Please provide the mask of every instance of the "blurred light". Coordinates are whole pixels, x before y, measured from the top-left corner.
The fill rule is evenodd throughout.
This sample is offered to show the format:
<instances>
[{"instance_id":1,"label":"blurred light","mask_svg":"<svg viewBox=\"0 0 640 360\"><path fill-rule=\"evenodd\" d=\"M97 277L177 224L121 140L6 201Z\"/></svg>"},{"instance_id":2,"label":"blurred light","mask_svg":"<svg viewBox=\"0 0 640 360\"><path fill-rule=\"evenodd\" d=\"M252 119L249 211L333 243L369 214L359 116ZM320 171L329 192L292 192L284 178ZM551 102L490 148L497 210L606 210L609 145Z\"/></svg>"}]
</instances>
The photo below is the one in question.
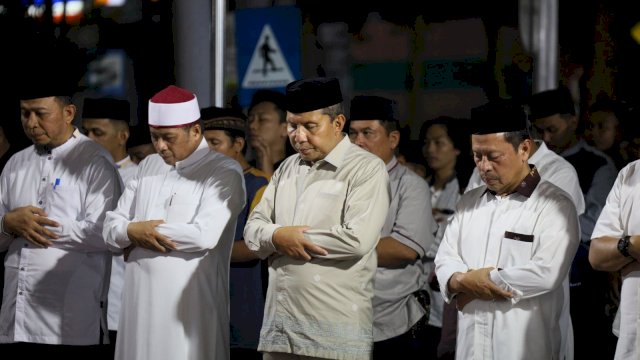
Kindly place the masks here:
<instances>
[{"instance_id":1,"label":"blurred light","mask_svg":"<svg viewBox=\"0 0 640 360\"><path fill-rule=\"evenodd\" d=\"M97 7L103 6L108 7L117 7L124 6L126 2L126 0L94 0L94 5Z\"/></svg>"},{"instance_id":2,"label":"blurred light","mask_svg":"<svg viewBox=\"0 0 640 360\"><path fill-rule=\"evenodd\" d=\"M640 22L638 22L632 27L630 33L631 33L631 37L638 43L640 43Z\"/></svg>"}]
</instances>

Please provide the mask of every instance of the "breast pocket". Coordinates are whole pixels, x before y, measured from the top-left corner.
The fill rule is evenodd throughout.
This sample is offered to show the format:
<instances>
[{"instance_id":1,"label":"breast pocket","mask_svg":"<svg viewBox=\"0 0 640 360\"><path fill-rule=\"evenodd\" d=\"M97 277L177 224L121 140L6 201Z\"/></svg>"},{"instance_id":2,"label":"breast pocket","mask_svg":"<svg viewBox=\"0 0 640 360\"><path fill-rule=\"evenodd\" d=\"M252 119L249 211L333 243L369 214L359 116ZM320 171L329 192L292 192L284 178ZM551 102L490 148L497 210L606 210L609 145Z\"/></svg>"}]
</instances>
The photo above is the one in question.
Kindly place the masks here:
<instances>
[{"instance_id":1,"label":"breast pocket","mask_svg":"<svg viewBox=\"0 0 640 360\"><path fill-rule=\"evenodd\" d=\"M500 268L505 268L527 264L531 259L533 246L534 236L530 234L526 234L514 232L506 231L502 239L499 260L497 266Z\"/></svg>"}]
</instances>

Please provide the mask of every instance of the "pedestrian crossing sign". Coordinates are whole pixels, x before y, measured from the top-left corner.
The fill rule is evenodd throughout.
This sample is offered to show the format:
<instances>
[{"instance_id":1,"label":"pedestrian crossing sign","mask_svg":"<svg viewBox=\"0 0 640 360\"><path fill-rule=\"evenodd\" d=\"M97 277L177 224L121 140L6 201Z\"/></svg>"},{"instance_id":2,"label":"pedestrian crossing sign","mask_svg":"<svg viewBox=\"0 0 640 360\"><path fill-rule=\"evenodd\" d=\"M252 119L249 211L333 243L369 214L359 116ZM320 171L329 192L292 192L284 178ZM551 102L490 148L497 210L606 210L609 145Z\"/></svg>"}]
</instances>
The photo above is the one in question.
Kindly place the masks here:
<instances>
[{"instance_id":1,"label":"pedestrian crossing sign","mask_svg":"<svg viewBox=\"0 0 640 360\"><path fill-rule=\"evenodd\" d=\"M294 6L275 6L267 8L256 8L238 9L235 13L238 83L238 102L243 107L248 107L254 92L260 89L270 89L283 92L287 84L301 78L301 37L302 25L300 10Z\"/></svg>"},{"instance_id":2,"label":"pedestrian crossing sign","mask_svg":"<svg viewBox=\"0 0 640 360\"><path fill-rule=\"evenodd\" d=\"M265 24L255 48L242 82L242 87L249 89L267 88L282 87L295 80L284 56L283 55L277 39L274 35L272 30L269 24Z\"/></svg>"}]
</instances>

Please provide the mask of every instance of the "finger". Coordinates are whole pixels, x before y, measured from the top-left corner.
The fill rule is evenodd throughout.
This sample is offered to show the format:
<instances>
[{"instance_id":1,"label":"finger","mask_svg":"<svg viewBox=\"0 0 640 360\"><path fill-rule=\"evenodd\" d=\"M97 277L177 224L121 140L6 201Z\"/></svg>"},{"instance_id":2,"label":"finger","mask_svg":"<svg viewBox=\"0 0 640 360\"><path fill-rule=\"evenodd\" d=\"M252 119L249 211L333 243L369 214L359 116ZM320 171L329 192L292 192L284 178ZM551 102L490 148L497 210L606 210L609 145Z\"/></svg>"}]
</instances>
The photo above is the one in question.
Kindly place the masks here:
<instances>
[{"instance_id":1,"label":"finger","mask_svg":"<svg viewBox=\"0 0 640 360\"><path fill-rule=\"evenodd\" d=\"M58 235L53 232L50 230L44 227L38 232L44 236L49 239L58 239Z\"/></svg>"},{"instance_id":2,"label":"finger","mask_svg":"<svg viewBox=\"0 0 640 360\"><path fill-rule=\"evenodd\" d=\"M328 255L328 252L323 248L317 245L310 243L305 243L304 246L306 251L309 252L320 255L324 256Z\"/></svg>"},{"instance_id":3,"label":"finger","mask_svg":"<svg viewBox=\"0 0 640 360\"><path fill-rule=\"evenodd\" d=\"M177 245L173 241L166 237L162 235L158 235L157 237L156 235L156 240L159 244L165 248L172 249L170 250L175 250L177 249Z\"/></svg>"},{"instance_id":4,"label":"finger","mask_svg":"<svg viewBox=\"0 0 640 360\"><path fill-rule=\"evenodd\" d=\"M34 221L38 224L42 226L59 227L60 227L60 224L57 222L46 217L40 216L41 217L36 217Z\"/></svg>"},{"instance_id":5,"label":"finger","mask_svg":"<svg viewBox=\"0 0 640 360\"><path fill-rule=\"evenodd\" d=\"M149 223L154 227L158 226L159 225L163 224L166 222L163 220L150 220Z\"/></svg>"},{"instance_id":6,"label":"finger","mask_svg":"<svg viewBox=\"0 0 640 360\"><path fill-rule=\"evenodd\" d=\"M150 247L151 245L151 250L154 250L159 251L163 253L167 252L167 249L163 246L153 239L153 240L149 242Z\"/></svg>"},{"instance_id":7,"label":"finger","mask_svg":"<svg viewBox=\"0 0 640 360\"><path fill-rule=\"evenodd\" d=\"M34 231L30 231L25 238L27 240L36 246L40 248L46 248L52 245L52 242L42 236L36 232Z\"/></svg>"},{"instance_id":8,"label":"finger","mask_svg":"<svg viewBox=\"0 0 640 360\"><path fill-rule=\"evenodd\" d=\"M26 208L33 214L39 215L40 216L46 217L48 216L46 212L42 209L34 206L30 206Z\"/></svg>"},{"instance_id":9,"label":"finger","mask_svg":"<svg viewBox=\"0 0 640 360\"><path fill-rule=\"evenodd\" d=\"M310 261L312 258L307 252L303 250L303 251L298 252L298 258L305 261Z\"/></svg>"}]
</instances>

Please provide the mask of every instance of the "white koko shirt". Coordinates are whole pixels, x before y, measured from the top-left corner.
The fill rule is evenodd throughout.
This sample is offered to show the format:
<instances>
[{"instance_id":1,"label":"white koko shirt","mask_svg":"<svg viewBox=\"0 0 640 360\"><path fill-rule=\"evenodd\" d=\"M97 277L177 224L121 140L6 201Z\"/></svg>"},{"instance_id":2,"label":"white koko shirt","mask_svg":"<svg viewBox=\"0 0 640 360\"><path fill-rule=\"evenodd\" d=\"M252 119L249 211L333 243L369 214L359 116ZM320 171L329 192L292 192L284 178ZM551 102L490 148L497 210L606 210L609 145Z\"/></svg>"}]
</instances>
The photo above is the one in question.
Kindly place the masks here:
<instances>
[{"instance_id":1,"label":"white koko shirt","mask_svg":"<svg viewBox=\"0 0 640 360\"><path fill-rule=\"evenodd\" d=\"M14 238L0 234L0 251L9 248L5 261L5 288L0 319L0 343L25 342L51 344L80 345L99 344L101 324L105 324L105 308L109 265L111 256L102 237L102 226L106 211L114 208L122 190L121 181L109 154L99 145L76 130L67 142L50 150L31 146L13 155L7 164L0 178L0 215L17 208L31 205L44 209L50 219L57 221L62 226L50 229L59 236L49 248L39 248L20 237Z\"/></svg>"},{"instance_id":2,"label":"white koko shirt","mask_svg":"<svg viewBox=\"0 0 640 360\"><path fill-rule=\"evenodd\" d=\"M453 301L455 295L448 290L448 282L453 273L488 267L496 267L490 273L491 281L504 289L513 292L513 298L505 301L488 301L476 299L468 303L458 314L458 333L456 354L459 359L493 359L497 360L530 359L561 359L565 352L563 334L567 334L570 323L565 312L569 311L567 293L569 268L579 243L579 226L575 207L567 194L551 183L544 181L535 184L530 174L521 186L530 188L531 192L516 192L504 197L493 195L485 186L472 190L461 197L451 223L447 227L435 260L438 279L442 295L447 302Z\"/></svg>"}]
</instances>

